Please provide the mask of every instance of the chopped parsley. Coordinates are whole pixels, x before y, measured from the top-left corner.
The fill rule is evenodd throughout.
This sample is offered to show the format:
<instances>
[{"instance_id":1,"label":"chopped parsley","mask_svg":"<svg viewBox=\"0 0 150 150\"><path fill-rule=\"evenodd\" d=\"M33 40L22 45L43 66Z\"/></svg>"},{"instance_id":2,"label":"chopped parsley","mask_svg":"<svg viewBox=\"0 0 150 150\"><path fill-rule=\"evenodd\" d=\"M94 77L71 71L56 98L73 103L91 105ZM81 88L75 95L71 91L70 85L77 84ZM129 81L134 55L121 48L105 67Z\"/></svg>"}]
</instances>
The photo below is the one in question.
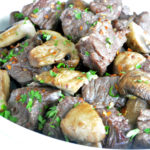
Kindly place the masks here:
<instances>
[{"instance_id":1,"label":"chopped parsley","mask_svg":"<svg viewBox=\"0 0 150 150\"><path fill-rule=\"evenodd\" d=\"M50 76L55 77L57 76L57 73L56 73L51 70L50 71Z\"/></svg>"},{"instance_id":2,"label":"chopped parsley","mask_svg":"<svg viewBox=\"0 0 150 150\"><path fill-rule=\"evenodd\" d=\"M141 83L143 81L141 80L137 80L138 83Z\"/></svg>"},{"instance_id":3,"label":"chopped parsley","mask_svg":"<svg viewBox=\"0 0 150 150\"><path fill-rule=\"evenodd\" d=\"M43 38L47 41L51 39L52 36L47 33L43 33L45 32L41 33L43 34Z\"/></svg>"},{"instance_id":4,"label":"chopped parsley","mask_svg":"<svg viewBox=\"0 0 150 150\"><path fill-rule=\"evenodd\" d=\"M27 17L25 17L24 20L24 24L26 24L26 21L30 19Z\"/></svg>"},{"instance_id":5,"label":"chopped parsley","mask_svg":"<svg viewBox=\"0 0 150 150\"><path fill-rule=\"evenodd\" d=\"M24 18L24 14L22 13L15 13L14 16L16 19L23 19Z\"/></svg>"},{"instance_id":6,"label":"chopped parsley","mask_svg":"<svg viewBox=\"0 0 150 150\"><path fill-rule=\"evenodd\" d=\"M75 6L72 4L70 4L69 7L72 8Z\"/></svg>"},{"instance_id":7,"label":"chopped parsley","mask_svg":"<svg viewBox=\"0 0 150 150\"><path fill-rule=\"evenodd\" d=\"M19 97L21 97L19 101L20 102L25 103L27 99L27 94L23 94Z\"/></svg>"},{"instance_id":8,"label":"chopped parsley","mask_svg":"<svg viewBox=\"0 0 150 150\"><path fill-rule=\"evenodd\" d=\"M63 63L59 63L57 66L58 70L59 69L62 67L66 68L65 67L67 66Z\"/></svg>"},{"instance_id":9,"label":"chopped parsley","mask_svg":"<svg viewBox=\"0 0 150 150\"><path fill-rule=\"evenodd\" d=\"M72 36L71 35L67 35L67 38L70 40L72 40Z\"/></svg>"},{"instance_id":10,"label":"chopped parsley","mask_svg":"<svg viewBox=\"0 0 150 150\"><path fill-rule=\"evenodd\" d=\"M134 137L138 134L139 134L140 130L137 128L132 130L131 130L127 133L126 137L131 139L129 140L132 141Z\"/></svg>"},{"instance_id":11,"label":"chopped parsley","mask_svg":"<svg viewBox=\"0 0 150 150\"><path fill-rule=\"evenodd\" d=\"M106 135L110 134L109 133L109 130L110 128L107 124L105 127Z\"/></svg>"},{"instance_id":12,"label":"chopped parsley","mask_svg":"<svg viewBox=\"0 0 150 150\"><path fill-rule=\"evenodd\" d=\"M74 106L74 108L77 107L80 103L81 102L76 102L78 103L74 104L73 108Z\"/></svg>"},{"instance_id":13,"label":"chopped parsley","mask_svg":"<svg viewBox=\"0 0 150 150\"><path fill-rule=\"evenodd\" d=\"M82 18L81 14L82 13L77 11L77 10L74 11L75 15L75 17L78 21L79 20Z\"/></svg>"},{"instance_id":14,"label":"chopped parsley","mask_svg":"<svg viewBox=\"0 0 150 150\"><path fill-rule=\"evenodd\" d=\"M112 45L112 42L110 38L108 36L105 41L106 41L107 44Z\"/></svg>"},{"instance_id":15,"label":"chopped parsley","mask_svg":"<svg viewBox=\"0 0 150 150\"><path fill-rule=\"evenodd\" d=\"M136 69L140 69L141 67L142 66L138 64L134 67L136 67Z\"/></svg>"},{"instance_id":16,"label":"chopped parsley","mask_svg":"<svg viewBox=\"0 0 150 150\"><path fill-rule=\"evenodd\" d=\"M41 130L42 130L46 122L46 120L40 115L38 115L38 121L39 121L38 125L38 129Z\"/></svg>"},{"instance_id":17,"label":"chopped parsley","mask_svg":"<svg viewBox=\"0 0 150 150\"><path fill-rule=\"evenodd\" d=\"M148 134L150 134L150 128L146 128L145 130L144 128L144 132Z\"/></svg>"},{"instance_id":18,"label":"chopped parsley","mask_svg":"<svg viewBox=\"0 0 150 150\"><path fill-rule=\"evenodd\" d=\"M98 21L96 21L92 24L91 25L93 28L96 24L97 26Z\"/></svg>"},{"instance_id":19,"label":"chopped parsley","mask_svg":"<svg viewBox=\"0 0 150 150\"><path fill-rule=\"evenodd\" d=\"M69 138L65 135L64 134L65 141L68 142L69 142Z\"/></svg>"},{"instance_id":20,"label":"chopped parsley","mask_svg":"<svg viewBox=\"0 0 150 150\"><path fill-rule=\"evenodd\" d=\"M107 72L106 71L105 76L109 76L111 75Z\"/></svg>"},{"instance_id":21,"label":"chopped parsley","mask_svg":"<svg viewBox=\"0 0 150 150\"><path fill-rule=\"evenodd\" d=\"M39 12L39 8L35 8L33 11L34 15L35 14Z\"/></svg>"},{"instance_id":22,"label":"chopped parsley","mask_svg":"<svg viewBox=\"0 0 150 150\"><path fill-rule=\"evenodd\" d=\"M61 93L60 96L61 97L57 100L60 102L65 98L65 95Z\"/></svg>"},{"instance_id":23,"label":"chopped parsley","mask_svg":"<svg viewBox=\"0 0 150 150\"><path fill-rule=\"evenodd\" d=\"M119 97L119 94L115 95L112 93L114 92L112 92L114 87L112 85L109 90L109 95L112 97Z\"/></svg>"},{"instance_id":24,"label":"chopped parsley","mask_svg":"<svg viewBox=\"0 0 150 150\"><path fill-rule=\"evenodd\" d=\"M86 56L90 56L90 53L87 51L85 51L85 54Z\"/></svg>"},{"instance_id":25,"label":"chopped parsley","mask_svg":"<svg viewBox=\"0 0 150 150\"><path fill-rule=\"evenodd\" d=\"M9 110L7 110L7 106L5 104L1 106L1 109L4 111L0 112L0 116L1 116L15 123L19 120L17 118L12 116Z\"/></svg>"},{"instance_id":26,"label":"chopped parsley","mask_svg":"<svg viewBox=\"0 0 150 150\"><path fill-rule=\"evenodd\" d=\"M89 23L89 21L86 21L87 26Z\"/></svg>"},{"instance_id":27,"label":"chopped parsley","mask_svg":"<svg viewBox=\"0 0 150 150\"><path fill-rule=\"evenodd\" d=\"M55 40L54 45L54 46L58 46L58 40Z\"/></svg>"},{"instance_id":28,"label":"chopped parsley","mask_svg":"<svg viewBox=\"0 0 150 150\"><path fill-rule=\"evenodd\" d=\"M96 71L90 70L90 71L86 73L86 77L87 77L89 81L93 78L94 75L95 77Z\"/></svg>"},{"instance_id":29,"label":"chopped parsley","mask_svg":"<svg viewBox=\"0 0 150 150\"><path fill-rule=\"evenodd\" d=\"M40 83L44 83L44 80L40 80Z\"/></svg>"},{"instance_id":30,"label":"chopped parsley","mask_svg":"<svg viewBox=\"0 0 150 150\"><path fill-rule=\"evenodd\" d=\"M65 45L70 44L72 42L70 40L66 40L62 43Z\"/></svg>"},{"instance_id":31,"label":"chopped parsley","mask_svg":"<svg viewBox=\"0 0 150 150\"><path fill-rule=\"evenodd\" d=\"M111 10L109 11L112 12L112 5L108 5L107 8Z\"/></svg>"},{"instance_id":32,"label":"chopped parsley","mask_svg":"<svg viewBox=\"0 0 150 150\"><path fill-rule=\"evenodd\" d=\"M84 12L85 10L85 12L89 12L89 8L85 8Z\"/></svg>"},{"instance_id":33,"label":"chopped parsley","mask_svg":"<svg viewBox=\"0 0 150 150\"><path fill-rule=\"evenodd\" d=\"M58 3L56 4L61 5L61 2L59 1L56 2Z\"/></svg>"},{"instance_id":34,"label":"chopped parsley","mask_svg":"<svg viewBox=\"0 0 150 150\"><path fill-rule=\"evenodd\" d=\"M77 79L82 80L82 78L81 77L77 77Z\"/></svg>"}]
</instances>

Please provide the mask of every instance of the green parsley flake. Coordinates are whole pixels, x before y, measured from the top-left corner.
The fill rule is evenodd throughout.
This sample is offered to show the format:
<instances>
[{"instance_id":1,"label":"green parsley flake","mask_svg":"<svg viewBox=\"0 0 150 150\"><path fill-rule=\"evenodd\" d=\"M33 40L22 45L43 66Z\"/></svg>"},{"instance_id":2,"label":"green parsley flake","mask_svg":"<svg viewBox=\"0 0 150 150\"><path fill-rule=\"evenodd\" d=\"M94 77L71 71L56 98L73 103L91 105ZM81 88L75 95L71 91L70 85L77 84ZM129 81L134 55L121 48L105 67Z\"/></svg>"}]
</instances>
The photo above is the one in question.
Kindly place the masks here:
<instances>
[{"instance_id":1,"label":"green parsley flake","mask_svg":"<svg viewBox=\"0 0 150 150\"><path fill-rule=\"evenodd\" d=\"M24 18L24 14L22 13L15 13L14 16L16 19L23 19Z\"/></svg>"},{"instance_id":2,"label":"green parsley flake","mask_svg":"<svg viewBox=\"0 0 150 150\"><path fill-rule=\"evenodd\" d=\"M84 12L85 10L85 12L89 12L89 8L85 8Z\"/></svg>"},{"instance_id":3,"label":"green parsley flake","mask_svg":"<svg viewBox=\"0 0 150 150\"><path fill-rule=\"evenodd\" d=\"M77 10L74 11L75 15L75 17L78 21L79 20L82 18L81 14L82 13L77 11Z\"/></svg>"},{"instance_id":4,"label":"green parsley flake","mask_svg":"<svg viewBox=\"0 0 150 150\"><path fill-rule=\"evenodd\" d=\"M92 24L91 25L93 28L96 24L97 26L98 21L96 21Z\"/></svg>"},{"instance_id":5,"label":"green parsley flake","mask_svg":"<svg viewBox=\"0 0 150 150\"><path fill-rule=\"evenodd\" d=\"M77 79L82 80L82 78L81 77L77 77Z\"/></svg>"},{"instance_id":6,"label":"green parsley flake","mask_svg":"<svg viewBox=\"0 0 150 150\"><path fill-rule=\"evenodd\" d=\"M67 66L63 63L59 63L57 66L58 70L59 69L62 67L66 68L65 67Z\"/></svg>"},{"instance_id":7,"label":"green parsley flake","mask_svg":"<svg viewBox=\"0 0 150 150\"><path fill-rule=\"evenodd\" d=\"M146 128L145 130L144 128L144 132L148 134L150 134L150 128Z\"/></svg>"},{"instance_id":8,"label":"green parsley flake","mask_svg":"<svg viewBox=\"0 0 150 150\"><path fill-rule=\"evenodd\" d=\"M67 44L71 44L71 41L70 40L66 40L62 43L66 46Z\"/></svg>"},{"instance_id":9,"label":"green parsley flake","mask_svg":"<svg viewBox=\"0 0 150 150\"><path fill-rule=\"evenodd\" d=\"M44 80L40 80L40 83L44 83Z\"/></svg>"},{"instance_id":10,"label":"green parsley flake","mask_svg":"<svg viewBox=\"0 0 150 150\"><path fill-rule=\"evenodd\" d=\"M35 8L33 11L34 15L35 14L39 12L39 8Z\"/></svg>"},{"instance_id":11,"label":"green parsley flake","mask_svg":"<svg viewBox=\"0 0 150 150\"><path fill-rule=\"evenodd\" d=\"M27 17L25 17L24 20L24 24L26 24L26 21L30 19Z\"/></svg>"},{"instance_id":12,"label":"green parsley flake","mask_svg":"<svg viewBox=\"0 0 150 150\"><path fill-rule=\"evenodd\" d=\"M52 77L56 77L57 75L57 73L56 73L51 70L50 69L50 74Z\"/></svg>"},{"instance_id":13,"label":"green parsley flake","mask_svg":"<svg viewBox=\"0 0 150 150\"><path fill-rule=\"evenodd\" d=\"M24 104L26 102L27 98L27 94L22 94L20 97L22 98L18 101L21 102Z\"/></svg>"},{"instance_id":14,"label":"green parsley flake","mask_svg":"<svg viewBox=\"0 0 150 150\"><path fill-rule=\"evenodd\" d=\"M75 6L72 4L70 4L69 7L72 8Z\"/></svg>"},{"instance_id":15,"label":"green parsley flake","mask_svg":"<svg viewBox=\"0 0 150 150\"><path fill-rule=\"evenodd\" d=\"M54 45L54 46L58 46L58 40L55 40Z\"/></svg>"},{"instance_id":16,"label":"green parsley flake","mask_svg":"<svg viewBox=\"0 0 150 150\"><path fill-rule=\"evenodd\" d=\"M108 5L107 8L111 10L109 11L112 12L112 5Z\"/></svg>"},{"instance_id":17,"label":"green parsley flake","mask_svg":"<svg viewBox=\"0 0 150 150\"><path fill-rule=\"evenodd\" d=\"M105 127L106 135L110 134L109 133L109 130L110 128L107 124Z\"/></svg>"},{"instance_id":18,"label":"green parsley flake","mask_svg":"<svg viewBox=\"0 0 150 150\"><path fill-rule=\"evenodd\" d=\"M86 56L90 56L90 53L87 51L85 51L85 54Z\"/></svg>"},{"instance_id":19,"label":"green parsley flake","mask_svg":"<svg viewBox=\"0 0 150 150\"><path fill-rule=\"evenodd\" d=\"M57 100L60 102L65 98L65 95L61 93L60 96L61 97Z\"/></svg>"},{"instance_id":20,"label":"green parsley flake","mask_svg":"<svg viewBox=\"0 0 150 150\"><path fill-rule=\"evenodd\" d=\"M43 38L47 41L51 39L52 36L47 33L43 33L45 32L41 33L43 34Z\"/></svg>"},{"instance_id":21,"label":"green parsley flake","mask_svg":"<svg viewBox=\"0 0 150 150\"><path fill-rule=\"evenodd\" d=\"M67 38L70 40L72 40L72 36L71 35L67 35Z\"/></svg>"},{"instance_id":22,"label":"green parsley flake","mask_svg":"<svg viewBox=\"0 0 150 150\"><path fill-rule=\"evenodd\" d=\"M119 94L115 95L112 93L114 92L112 92L114 87L112 85L109 90L109 95L112 97L119 97Z\"/></svg>"},{"instance_id":23,"label":"green parsley flake","mask_svg":"<svg viewBox=\"0 0 150 150\"><path fill-rule=\"evenodd\" d=\"M94 75L95 77L96 71L90 70L90 71L86 73L86 77L87 77L89 81L93 78Z\"/></svg>"},{"instance_id":24,"label":"green parsley flake","mask_svg":"<svg viewBox=\"0 0 150 150\"><path fill-rule=\"evenodd\" d=\"M46 122L46 120L40 115L38 115L38 121L39 121L38 125L38 129L41 130L42 130Z\"/></svg>"},{"instance_id":25,"label":"green parsley flake","mask_svg":"<svg viewBox=\"0 0 150 150\"><path fill-rule=\"evenodd\" d=\"M131 130L127 133L126 137L131 139L129 140L132 141L135 136L140 133L140 131L137 127L136 129Z\"/></svg>"},{"instance_id":26,"label":"green parsley flake","mask_svg":"<svg viewBox=\"0 0 150 150\"><path fill-rule=\"evenodd\" d=\"M138 83L141 83L143 81L141 80L137 80Z\"/></svg>"},{"instance_id":27,"label":"green parsley flake","mask_svg":"<svg viewBox=\"0 0 150 150\"><path fill-rule=\"evenodd\" d=\"M106 41L107 44L112 45L112 43L109 37L107 37L105 41Z\"/></svg>"},{"instance_id":28,"label":"green parsley flake","mask_svg":"<svg viewBox=\"0 0 150 150\"><path fill-rule=\"evenodd\" d=\"M61 2L59 1L56 2L58 3L56 4L61 5Z\"/></svg>"},{"instance_id":29,"label":"green parsley flake","mask_svg":"<svg viewBox=\"0 0 150 150\"><path fill-rule=\"evenodd\" d=\"M138 64L134 67L137 69L140 69L141 67L142 66Z\"/></svg>"},{"instance_id":30,"label":"green parsley flake","mask_svg":"<svg viewBox=\"0 0 150 150\"><path fill-rule=\"evenodd\" d=\"M106 71L105 76L109 76L111 75L107 72Z\"/></svg>"},{"instance_id":31,"label":"green parsley flake","mask_svg":"<svg viewBox=\"0 0 150 150\"><path fill-rule=\"evenodd\" d=\"M68 142L69 142L69 138L65 135L64 134L65 141Z\"/></svg>"},{"instance_id":32,"label":"green parsley flake","mask_svg":"<svg viewBox=\"0 0 150 150\"><path fill-rule=\"evenodd\" d=\"M77 107L80 103L81 102L76 102L78 103L74 104L73 108L74 106L74 108Z\"/></svg>"}]
</instances>

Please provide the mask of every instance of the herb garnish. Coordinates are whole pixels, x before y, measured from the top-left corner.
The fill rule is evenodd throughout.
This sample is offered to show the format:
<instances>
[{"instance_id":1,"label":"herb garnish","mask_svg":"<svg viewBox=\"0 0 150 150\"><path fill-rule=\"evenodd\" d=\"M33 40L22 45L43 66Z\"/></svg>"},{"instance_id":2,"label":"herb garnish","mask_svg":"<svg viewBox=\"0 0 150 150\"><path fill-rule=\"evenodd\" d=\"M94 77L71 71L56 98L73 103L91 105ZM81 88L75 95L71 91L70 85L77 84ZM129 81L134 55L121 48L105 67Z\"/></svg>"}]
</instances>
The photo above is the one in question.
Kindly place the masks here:
<instances>
[{"instance_id":1,"label":"herb garnish","mask_svg":"<svg viewBox=\"0 0 150 150\"><path fill-rule=\"evenodd\" d=\"M86 56L90 56L90 53L87 51L85 51L85 54Z\"/></svg>"},{"instance_id":2,"label":"herb garnish","mask_svg":"<svg viewBox=\"0 0 150 150\"><path fill-rule=\"evenodd\" d=\"M111 75L107 72L106 71L105 76L109 76Z\"/></svg>"},{"instance_id":3,"label":"herb garnish","mask_svg":"<svg viewBox=\"0 0 150 150\"><path fill-rule=\"evenodd\" d=\"M50 74L52 77L56 77L57 75L57 73L56 73L51 70L50 69Z\"/></svg>"},{"instance_id":4,"label":"herb garnish","mask_svg":"<svg viewBox=\"0 0 150 150\"><path fill-rule=\"evenodd\" d=\"M35 14L39 12L39 8L35 8L33 11L34 15Z\"/></svg>"},{"instance_id":5,"label":"herb garnish","mask_svg":"<svg viewBox=\"0 0 150 150\"><path fill-rule=\"evenodd\" d=\"M80 103L81 102L76 102L78 103L74 104L73 108L74 106L74 108L77 107Z\"/></svg>"},{"instance_id":6,"label":"herb garnish","mask_svg":"<svg viewBox=\"0 0 150 150\"><path fill-rule=\"evenodd\" d=\"M77 19L78 20L82 18L81 14L82 13L77 11L77 10L74 10L76 20Z\"/></svg>"},{"instance_id":7,"label":"herb garnish","mask_svg":"<svg viewBox=\"0 0 150 150\"><path fill-rule=\"evenodd\" d=\"M138 64L134 67L136 67L136 69L140 69L141 67L142 66Z\"/></svg>"},{"instance_id":8,"label":"herb garnish","mask_svg":"<svg viewBox=\"0 0 150 150\"><path fill-rule=\"evenodd\" d=\"M70 4L69 7L72 8L75 6L72 4Z\"/></svg>"},{"instance_id":9,"label":"herb garnish","mask_svg":"<svg viewBox=\"0 0 150 150\"><path fill-rule=\"evenodd\" d=\"M107 8L111 10L109 11L112 12L112 5L108 5Z\"/></svg>"},{"instance_id":10,"label":"herb garnish","mask_svg":"<svg viewBox=\"0 0 150 150\"><path fill-rule=\"evenodd\" d=\"M114 92L112 92L114 87L112 85L109 90L109 95L112 97L119 97L119 94L115 95L112 93Z\"/></svg>"},{"instance_id":11,"label":"herb garnish","mask_svg":"<svg viewBox=\"0 0 150 150\"><path fill-rule=\"evenodd\" d=\"M60 102L65 98L65 95L61 93L60 96L61 97L57 100Z\"/></svg>"},{"instance_id":12,"label":"herb garnish","mask_svg":"<svg viewBox=\"0 0 150 150\"><path fill-rule=\"evenodd\" d=\"M96 71L90 70L90 71L86 73L86 77L87 77L89 81L93 78L94 75L95 77Z\"/></svg>"},{"instance_id":13,"label":"herb garnish","mask_svg":"<svg viewBox=\"0 0 150 150\"><path fill-rule=\"evenodd\" d=\"M105 127L106 135L108 135L110 127L107 125Z\"/></svg>"},{"instance_id":14,"label":"herb garnish","mask_svg":"<svg viewBox=\"0 0 150 150\"><path fill-rule=\"evenodd\" d=\"M14 16L16 19L23 19L24 18L24 14L22 13L15 13Z\"/></svg>"},{"instance_id":15,"label":"herb garnish","mask_svg":"<svg viewBox=\"0 0 150 150\"><path fill-rule=\"evenodd\" d=\"M112 42L108 36L105 41L106 41L107 44L112 45Z\"/></svg>"},{"instance_id":16,"label":"herb garnish","mask_svg":"<svg viewBox=\"0 0 150 150\"><path fill-rule=\"evenodd\" d=\"M55 40L54 45L54 46L58 46L58 40Z\"/></svg>"},{"instance_id":17,"label":"herb garnish","mask_svg":"<svg viewBox=\"0 0 150 150\"><path fill-rule=\"evenodd\" d=\"M43 33L45 32L41 33L43 34L43 38L47 41L51 39L52 36L47 33Z\"/></svg>"},{"instance_id":18,"label":"herb garnish","mask_svg":"<svg viewBox=\"0 0 150 150\"><path fill-rule=\"evenodd\" d=\"M131 139L130 140L130 141L134 140L132 139L141 131L137 128L132 130L131 130L127 133L126 137Z\"/></svg>"},{"instance_id":19,"label":"herb garnish","mask_svg":"<svg viewBox=\"0 0 150 150\"><path fill-rule=\"evenodd\" d=\"M57 4L60 5L56 7L58 11L59 10L61 9L61 2L59 1L57 1Z\"/></svg>"},{"instance_id":20,"label":"herb garnish","mask_svg":"<svg viewBox=\"0 0 150 150\"><path fill-rule=\"evenodd\" d=\"M57 66L58 70L59 69L62 67L66 68L64 67L67 66L63 63L59 63Z\"/></svg>"},{"instance_id":21,"label":"herb garnish","mask_svg":"<svg viewBox=\"0 0 150 150\"><path fill-rule=\"evenodd\" d=\"M148 134L150 134L150 128L146 128L145 130L144 128L144 132Z\"/></svg>"},{"instance_id":22,"label":"herb garnish","mask_svg":"<svg viewBox=\"0 0 150 150\"><path fill-rule=\"evenodd\" d=\"M46 121L40 114L38 117L39 124L38 122L38 129L41 130L43 129L44 125L46 122Z\"/></svg>"}]
</instances>

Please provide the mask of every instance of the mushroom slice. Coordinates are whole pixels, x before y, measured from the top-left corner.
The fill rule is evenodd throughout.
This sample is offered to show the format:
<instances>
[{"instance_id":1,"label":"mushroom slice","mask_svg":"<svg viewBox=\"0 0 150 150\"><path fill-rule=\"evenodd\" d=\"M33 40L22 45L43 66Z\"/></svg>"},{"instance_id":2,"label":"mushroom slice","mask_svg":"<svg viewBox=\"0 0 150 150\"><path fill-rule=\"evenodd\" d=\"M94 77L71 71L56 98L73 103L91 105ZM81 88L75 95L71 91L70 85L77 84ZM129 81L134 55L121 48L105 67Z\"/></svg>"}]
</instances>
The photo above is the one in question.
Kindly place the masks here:
<instances>
[{"instance_id":1,"label":"mushroom slice","mask_svg":"<svg viewBox=\"0 0 150 150\"><path fill-rule=\"evenodd\" d=\"M0 70L0 111L4 110L3 109L3 105L7 105L7 100L9 96L10 83L10 79L8 74L6 70Z\"/></svg>"},{"instance_id":2,"label":"mushroom slice","mask_svg":"<svg viewBox=\"0 0 150 150\"><path fill-rule=\"evenodd\" d=\"M128 37L127 43L128 47L129 47L135 51L142 53L150 53L150 35L148 33L144 32L144 31L140 26L133 22L131 22L129 26L130 32L127 37Z\"/></svg>"},{"instance_id":3,"label":"mushroom slice","mask_svg":"<svg viewBox=\"0 0 150 150\"><path fill-rule=\"evenodd\" d=\"M74 44L66 38L62 36L58 33L54 31L48 30L40 30L39 33L43 35L42 36L48 37L47 39L48 41L43 44L32 49L29 53L29 61L31 65L31 66L36 67L40 67L50 65L57 63L62 62L66 64L71 67L75 67L78 65L79 61L78 51L76 49Z\"/></svg>"},{"instance_id":4,"label":"mushroom slice","mask_svg":"<svg viewBox=\"0 0 150 150\"><path fill-rule=\"evenodd\" d=\"M47 72L44 72L40 74L35 76L35 78L39 81L41 81L46 84L57 87L57 88L61 89L70 94L73 95L85 84L88 84L89 82L88 77L87 79L87 74L80 72L81 71L70 70L66 68L59 68L61 69L54 68L54 69ZM97 78L97 75L92 75L91 79L92 78Z\"/></svg>"},{"instance_id":5,"label":"mushroom slice","mask_svg":"<svg viewBox=\"0 0 150 150\"><path fill-rule=\"evenodd\" d=\"M77 106L69 111L65 118L62 120L60 125L63 132L69 139L82 143L97 143L101 141L105 138L106 133L105 131L105 127L102 121L97 112L93 109L92 105L91 105L87 103L82 103Z\"/></svg>"},{"instance_id":6,"label":"mushroom slice","mask_svg":"<svg viewBox=\"0 0 150 150\"><path fill-rule=\"evenodd\" d=\"M120 94L125 96L129 95L133 95L145 100L149 101L150 99L150 74L146 72L136 69L136 70L131 71L122 76L119 81L118 88L119 86L118 90Z\"/></svg>"},{"instance_id":7,"label":"mushroom slice","mask_svg":"<svg viewBox=\"0 0 150 150\"><path fill-rule=\"evenodd\" d=\"M15 24L10 28L4 32L0 34L0 48L3 47L9 46L10 45L18 41L26 36L33 37L36 33L36 31L32 23L30 22L32 21L27 20L23 20L19 22L18 22Z\"/></svg>"},{"instance_id":8,"label":"mushroom slice","mask_svg":"<svg viewBox=\"0 0 150 150\"><path fill-rule=\"evenodd\" d=\"M146 61L146 58L142 55L136 52L132 52L127 51L119 53L117 57L115 59L114 64L114 68L113 66L114 72L115 74L119 74L124 72L125 73L127 72L135 69L137 64L139 65Z\"/></svg>"}]
</instances>

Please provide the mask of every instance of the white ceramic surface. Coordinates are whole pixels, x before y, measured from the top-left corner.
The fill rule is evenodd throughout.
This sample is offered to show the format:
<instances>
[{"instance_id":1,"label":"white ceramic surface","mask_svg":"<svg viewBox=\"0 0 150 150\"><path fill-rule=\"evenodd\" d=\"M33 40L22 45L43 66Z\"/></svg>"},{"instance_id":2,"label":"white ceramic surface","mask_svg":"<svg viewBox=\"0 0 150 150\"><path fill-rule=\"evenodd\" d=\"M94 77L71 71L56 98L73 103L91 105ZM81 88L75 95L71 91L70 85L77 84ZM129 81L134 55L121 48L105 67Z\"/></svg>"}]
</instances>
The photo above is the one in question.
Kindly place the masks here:
<instances>
[{"instance_id":1,"label":"white ceramic surface","mask_svg":"<svg viewBox=\"0 0 150 150\"><path fill-rule=\"evenodd\" d=\"M34 132L17 125L1 117L0 118L0 150L61 150L97 150L97 148L95 148L69 143L51 138ZM1 4L0 5L0 30L1 30L5 29L8 25L9 16L10 12L14 11L15 10L21 10L22 6L28 3L33 1L31 0L0 0ZM123 0L124 4L130 6L132 11L136 11L138 13L145 10L149 11L149 7L150 1L148 0ZM87 0L88 2L92 0Z\"/></svg>"}]
</instances>

